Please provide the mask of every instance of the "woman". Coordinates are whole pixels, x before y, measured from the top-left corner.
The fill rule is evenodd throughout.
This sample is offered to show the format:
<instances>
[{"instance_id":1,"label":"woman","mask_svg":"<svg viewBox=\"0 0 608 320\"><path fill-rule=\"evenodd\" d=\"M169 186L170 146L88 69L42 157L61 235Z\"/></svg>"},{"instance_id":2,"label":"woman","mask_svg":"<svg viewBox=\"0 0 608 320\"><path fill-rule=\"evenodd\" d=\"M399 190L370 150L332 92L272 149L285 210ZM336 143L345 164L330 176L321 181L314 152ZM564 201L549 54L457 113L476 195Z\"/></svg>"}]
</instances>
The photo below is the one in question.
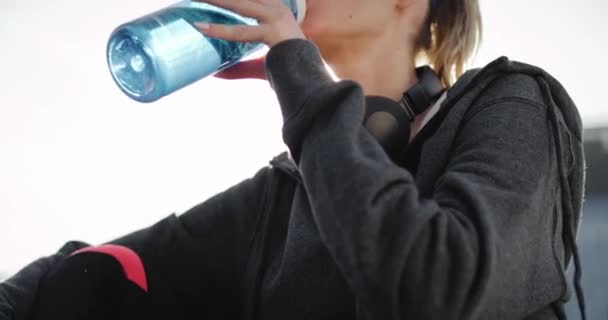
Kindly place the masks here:
<instances>
[{"instance_id":1,"label":"woman","mask_svg":"<svg viewBox=\"0 0 608 320\"><path fill-rule=\"evenodd\" d=\"M93 247L66 258L60 254L29 267L3 285L4 310L49 315L61 305L92 310L91 302L124 294L122 302L94 309L132 312L131 308L153 310L147 317L164 314L171 318L348 319L565 319L563 304L568 298L564 271L572 255L578 266L575 238L582 203L583 167L580 118L574 105L558 82L539 68L500 58L482 69L461 74L482 33L477 0L309 0L305 22L299 27L280 0L205 0L259 19L260 26L198 26L204 34L237 41L261 41L270 46L263 74L248 74L255 77L267 76L277 95L284 118L283 137L291 155L282 154L250 178L209 199L180 216L171 216L151 227L113 241L111 246ZM363 124L367 110L380 101L397 103L417 83L416 58L426 57L448 89L416 117L411 128L411 140L404 135L402 151L390 154ZM90 269L103 262L124 273L131 287L109 286L111 276ZM326 71L322 59L330 65L340 81L334 81ZM40 292L28 289L44 274ZM228 78L239 78L236 69L222 74ZM82 297L83 293L99 293L98 298ZM582 293L576 287L583 315ZM90 261L109 257L109 261Z\"/></svg>"}]
</instances>

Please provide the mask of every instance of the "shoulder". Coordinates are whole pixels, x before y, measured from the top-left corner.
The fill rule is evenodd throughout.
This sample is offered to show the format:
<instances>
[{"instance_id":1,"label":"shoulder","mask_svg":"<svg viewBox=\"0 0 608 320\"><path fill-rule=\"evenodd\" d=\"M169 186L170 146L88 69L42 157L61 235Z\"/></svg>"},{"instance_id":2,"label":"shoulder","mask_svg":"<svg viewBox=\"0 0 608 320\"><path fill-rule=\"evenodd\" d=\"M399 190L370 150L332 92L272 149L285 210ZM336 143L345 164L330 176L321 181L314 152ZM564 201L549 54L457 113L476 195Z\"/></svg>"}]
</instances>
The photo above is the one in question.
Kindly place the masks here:
<instances>
[{"instance_id":1,"label":"shoulder","mask_svg":"<svg viewBox=\"0 0 608 320\"><path fill-rule=\"evenodd\" d=\"M505 57L500 57L482 68L470 70L461 77L451 89L453 95L468 97L468 99L457 99L466 101L469 105L467 113L478 111L486 107L504 102L517 102L521 105L532 106L540 111L548 109L547 97L548 89L547 83L555 80L540 67L520 62L510 60Z\"/></svg>"},{"instance_id":2,"label":"shoulder","mask_svg":"<svg viewBox=\"0 0 608 320\"><path fill-rule=\"evenodd\" d=\"M534 77L528 74L522 73L507 73L505 74L497 75L480 94L477 100L477 104L481 104L499 100L510 99L519 99L523 101L528 101L533 104L543 104L544 101L540 85Z\"/></svg>"},{"instance_id":3,"label":"shoulder","mask_svg":"<svg viewBox=\"0 0 608 320\"><path fill-rule=\"evenodd\" d=\"M544 81L549 77L542 69L528 64L512 61L505 57L501 57L480 69L473 69L464 74L451 89L452 98L450 107L451 115L447 117L453 122L457 122L458 138L456 142L483 139L489 141L498 136L501 140L522 141L531 135L538 136L548 136L548 130L549 110L553 110L546 96L548 92ZM543 144L548 141L539 138Z\"/></svg>"}]
</instances>

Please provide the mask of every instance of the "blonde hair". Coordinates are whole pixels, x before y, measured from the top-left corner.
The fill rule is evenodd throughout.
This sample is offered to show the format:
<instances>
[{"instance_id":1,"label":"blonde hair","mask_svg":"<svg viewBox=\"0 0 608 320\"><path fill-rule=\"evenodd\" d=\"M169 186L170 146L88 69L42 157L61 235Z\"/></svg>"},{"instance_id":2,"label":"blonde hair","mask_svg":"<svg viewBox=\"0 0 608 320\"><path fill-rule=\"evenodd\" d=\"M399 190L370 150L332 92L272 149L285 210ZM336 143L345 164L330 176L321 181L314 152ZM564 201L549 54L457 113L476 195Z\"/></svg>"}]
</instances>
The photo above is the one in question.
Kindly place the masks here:
<instances>
[{"instance_id":1,"label":"blonde hair","mask_svg":"<svg viewBox=\"0 0 608 320\"><path fill-rule=\"evenodd\" d=\"M445 86L451 86L465 71L469 62L477 52L482 36L482 20L478 0L440 0L435 12L429 13L429 17L422 27L416 50L418 61L423 60L426 64L430 64L437 73Z\"/></svg>"}]
</instances>

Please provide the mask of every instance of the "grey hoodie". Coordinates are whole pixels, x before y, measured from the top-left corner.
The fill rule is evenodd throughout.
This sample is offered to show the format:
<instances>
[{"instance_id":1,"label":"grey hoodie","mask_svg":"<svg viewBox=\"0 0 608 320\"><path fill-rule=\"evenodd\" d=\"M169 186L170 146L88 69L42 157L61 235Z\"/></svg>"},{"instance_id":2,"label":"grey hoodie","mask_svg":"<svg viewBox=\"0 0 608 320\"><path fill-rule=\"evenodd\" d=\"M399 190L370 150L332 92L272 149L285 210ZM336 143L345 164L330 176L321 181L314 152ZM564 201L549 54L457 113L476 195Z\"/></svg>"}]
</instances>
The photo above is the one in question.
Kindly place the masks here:
<instances>
[{"instance_id":1,"label":"grey hoodie","mask_svg":"<svg viewBox=\"0 0 608 320\"><path fill-rule=\"evenodd\" d=\"M581 212L584 180L584 163L581 139L581 121L574 104L557 80L538 68L500 58L483 69L468 72L450 89L440 111L396 162L391 161L362 125L365 102L360 85L350 80L333 83L323 68L317 49L310 41L294 40L278 44L267 56L267 67L269 79L278 96L284 118L283 136L296 162L290 166L301 176L291 209L291 217L306 216L312 225L306 238L319 238L327 256L351 290L359 319L541 319L564 318L562 304L568 295L564 270L570 258ZM299 281L283 281L299 273L285 267L289 256L279 255L280 266L272 277L280 285L271 286L263 298L263 318L284 315L271 306L286 302L275 294ZM293 260L314 261L313 255L302 260L301 254L294 253ZM298 245L291 241L288 230L286 242L297 252ZM297 270L306 274L307 266L298 266Z\"/></svg>"},{"instance_id":2,"label":"grey hoodie","mask_svg":"<svg viewBox=\"0 0 608 320\"><path fill-rule=\"evenodd\" d=\"M283 138L290 152L279 155L255 175L201 203L180 216L173 215L150 227L111 242L135 250L145 265L151 295L162 296L155 305L167 304L180 312L176 319L511 319L565 319L563 304L569 297L564 271L573 254L579 270L575 239L581 213L584 179L584 163L581 139L581 121L573 103L558 82L539 68L501 58L480 70L469 71L450 89L439 111L400 155L388 155L362 124L367 101L359 84L351 80L333 81L325 69L317 47L310 41L295 38L273 46L266 57L267 76L279 100L284 119ZM18 302L22 315L26 315L36 288L9 291L20 285L13 279L34 279L46 271L29 269L0 287L0 318Z\"/></svg>"}]
</instances>

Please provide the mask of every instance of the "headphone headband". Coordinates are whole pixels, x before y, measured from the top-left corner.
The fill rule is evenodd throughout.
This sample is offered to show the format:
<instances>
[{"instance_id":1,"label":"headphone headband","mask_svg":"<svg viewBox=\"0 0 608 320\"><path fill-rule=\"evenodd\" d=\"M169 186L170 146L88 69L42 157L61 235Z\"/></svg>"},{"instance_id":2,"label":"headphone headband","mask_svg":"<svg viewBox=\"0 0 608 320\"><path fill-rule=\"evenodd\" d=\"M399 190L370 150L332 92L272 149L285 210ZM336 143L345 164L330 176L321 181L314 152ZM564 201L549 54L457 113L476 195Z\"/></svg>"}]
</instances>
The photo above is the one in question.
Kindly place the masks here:
<instances>
[{"instance_id":1,"label":"headphone headband","mask_svg":"<svg viewBox=\"0 0 608 320\"><path fill-rule=\"evenodd\" d=\"M401 104L406 110L410 121L414 119L416 115L420 114L426 110L438 96L440 96L444 89L441 81L432 68L428 66L422 66L417 68L416 69L416 73L419 80L415 85L406 92L404 94L401 100Z\"/></svg>"},{"instance_id":2,"label":"headphone headband","mask_svg":"<svg viewBox=\"0 0 608 320\"><path fill-rule=\"evenodd\" d=\"M419 81L414 86L404 93L400 103L388 98L380 96L366 96L366 112L363 124L374 137L376 137L387 153L392 156L396 156L408 144L410 133L410 123L414 120L415 116L423 112L444 92L444 86L431 67L423 66L415 69Z\"/></svg>"}]
</instances>

